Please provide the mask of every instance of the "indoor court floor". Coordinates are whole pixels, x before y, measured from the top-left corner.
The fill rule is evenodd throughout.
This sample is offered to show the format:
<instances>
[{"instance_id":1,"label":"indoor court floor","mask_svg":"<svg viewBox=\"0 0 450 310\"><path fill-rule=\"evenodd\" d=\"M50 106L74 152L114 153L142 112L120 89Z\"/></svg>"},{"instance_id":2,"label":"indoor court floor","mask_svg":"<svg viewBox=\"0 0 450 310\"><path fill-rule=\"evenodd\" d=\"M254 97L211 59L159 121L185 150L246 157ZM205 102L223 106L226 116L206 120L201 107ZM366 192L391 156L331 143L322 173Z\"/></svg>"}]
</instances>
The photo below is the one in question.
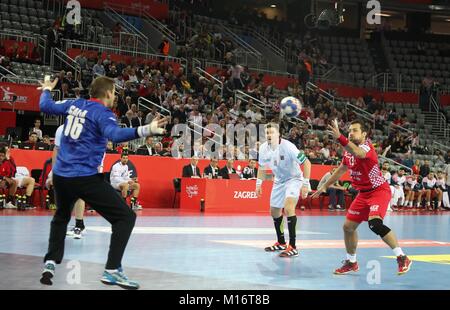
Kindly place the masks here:
<instances>
[{"instance_id":1,"label":"indoor court floor","mask_svg":"<svg viewBox=\"0 0 450 310\"><path fill-rule=\"evenodd\" d=\"M424 213L420 214L396 213L388 215L385 222L396 232L403 249L413 261L412 269L403 276L397 276L397 265L391 250L369 230L366 222L361 225L359 231L359 248L357 253L361 271L350 275L333 276L332 271L340 265L345 256L342 228L344 217L343 213L323 211L298 211L297 239L300 256L293 258L279 258L276 253L265 253L263 248L274 243L273 223L269 215L245 215L186 213L176 210L138 210L138 219L123 260L123 267L130 278L139 281L142 289L191 289L196 290L227 289L306 289L358 290L363 289L423 289L428 290L447 289L450 276L450 212L431 214ZM39 283L43 255L46 251L51 217L50 211L30 211L19 213L14 210L1 210L0 218L0 289L121 289L102 285L99 280L106 260L110 235L110 226L102 217L93 214L86 217L87 232L83 239L77 241L67 236L64 262L57 266L53 287L45 287Z\"/></svg>"}]
</instances>

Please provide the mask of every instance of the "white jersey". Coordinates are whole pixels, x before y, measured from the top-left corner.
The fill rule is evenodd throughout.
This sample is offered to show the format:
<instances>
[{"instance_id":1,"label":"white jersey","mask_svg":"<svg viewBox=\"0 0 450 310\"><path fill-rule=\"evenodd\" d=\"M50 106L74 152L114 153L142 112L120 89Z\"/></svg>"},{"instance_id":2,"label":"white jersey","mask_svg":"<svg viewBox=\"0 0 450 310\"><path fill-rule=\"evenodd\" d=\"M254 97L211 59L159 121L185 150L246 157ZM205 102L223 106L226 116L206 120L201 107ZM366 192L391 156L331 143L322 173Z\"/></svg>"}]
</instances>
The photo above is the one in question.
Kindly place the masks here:
<instances>
[{"instance_id":1,"label":"white jersey","mask_svg":"<svg viewBox=\"0 0 450 310\"><path fill-rule=\"evenodd\" d=\"M55 134L55 138L54 142L56 147L60 147L61 141L62 136L64 128L64 124L62 125L60 125L57 129Z\"/></svg>"},{"instance_id":2,"label":"white jersey","mask_svg":"<svg viewBox=\"0 0 450 310\"><path fill-rule=\"evenodd\" d=\"M21 179L25 177L29 177L30 176L30 172L29 172L28 168L22 166L18 166L16 169L16 173L14 177L14 179Z\"/></svg>"},{"instance_id":3,"label":"white jersey","mask_svg":"<svg viewBox=\"0 0 450 310\"><path fill-rule=\"evenodd\" d=\"M61 140L64 128L64 124L58 127L55 133L55 137L54 142L55 146L59 148L61 143ZM48 188L50 187L50 183L52 183L53 175L52 169L48 175L46 181L46 188Z\"/></svg>"},{"instance_id":4,"label":"white jersey","mask_svg":"<svg viewBox=\"0 0 450 310\"><path fill-rule=\"evenodd\" d=\"M117 185L123 183L125 183L131 180L130 176L131 176L132 171L129 170L127 164L123 165L121 162L117 162L119 163L114 164L111 169L110 178L111 184L115 184Z\"/></svg>"},{"instance_id":5,"label":"white jersey","mask_svg":"<svg viewBox=\"0 0 450 310\"><path fill-rule=\"evenodd\" d=\"M410 189L414 189L415 185L416 187L417 181L418 180L413 180L413 178L411 177L407 177L406 184L405 182L405 187L406 187Z\"/></svg>"},{"instance_id":6,"label":"white jersey","mask_svg":"<svg viewBox=\"0 0 450 310\"><path fill-rule=\"evenodd\" d=\"M382 170L383 176L388 183L390 184L391 180L391 173L389 171L383 172Z\"/></svg>"},{"instance_id":7,"label":"white jersey","mask_svg":"<svg viewBox=\"0 0 450 310\"><path fill-rule=\"evenodd\" d=\"M442 179L437 179L436 182L435 186L440 189L444 191L446 191L446 182L445 178L440 178Z\"/></svg>"},{"instance_id":8,"label":"white jersey","mask_svg":"<svg viewBox=\"0 0 450 310\"><path fill-rule=\"evenodd\" d=\"M279 145L273 148L266 142L261 145L259 149L259 158L258 163L262 169L271 169L275 177L274 182L277 183L283 183L291 179L298 179L303 180L303 174L300 168L299 164L303 164L307 159L304 153L298 150L294 144L287 140L282 139Z\"/></svg>"},{"instance_id":9,"label":"white jersey","mask_svg":"<svg viewBox=\"0 0 450 310\"><path fill-rule=\"evenodd\" d=\"M402 186L403 187L406 181L406 176L404 175L400 177L399 175L397 182L399 185L400 186Z\"/></svg>"}]
</instances>

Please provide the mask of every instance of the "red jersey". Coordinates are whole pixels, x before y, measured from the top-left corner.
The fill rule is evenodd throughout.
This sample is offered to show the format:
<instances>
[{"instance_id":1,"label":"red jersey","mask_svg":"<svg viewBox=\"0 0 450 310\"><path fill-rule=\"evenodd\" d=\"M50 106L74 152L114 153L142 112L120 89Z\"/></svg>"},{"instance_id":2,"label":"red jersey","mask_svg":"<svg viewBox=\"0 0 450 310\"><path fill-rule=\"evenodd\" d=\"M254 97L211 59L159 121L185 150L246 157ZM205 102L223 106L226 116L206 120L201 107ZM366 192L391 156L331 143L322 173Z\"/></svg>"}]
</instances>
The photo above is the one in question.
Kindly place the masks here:
<instances>
[{"instance_id":1,"label":"red jersey","mask_svg":"<svg viewBox=\"0 0 450 310\"><path fill-rule=\"evenodd\" d=\"M368 191L379 187L386 182L379 168L378 157L376 152L373 146L370 142L370 140L366 140L366 142L358 146L367 151L366 158L358 158L346 151L343 158L342 164L347 166L350 171L350 174L352 182L352 187L357 190Z\"/></svg>"},{"instance_id":2,"label":"red jersey","mask_svg":"<svg viewBox=\"0 0 450 310\"><path fill-rule=\"evenodd\" d=\"M11 178L15 176L16 170L16 166L14 161L11 157L9 160L5 159L1 164L0 162L0 176L3 177Z\"/></svg>"}]
</instances>

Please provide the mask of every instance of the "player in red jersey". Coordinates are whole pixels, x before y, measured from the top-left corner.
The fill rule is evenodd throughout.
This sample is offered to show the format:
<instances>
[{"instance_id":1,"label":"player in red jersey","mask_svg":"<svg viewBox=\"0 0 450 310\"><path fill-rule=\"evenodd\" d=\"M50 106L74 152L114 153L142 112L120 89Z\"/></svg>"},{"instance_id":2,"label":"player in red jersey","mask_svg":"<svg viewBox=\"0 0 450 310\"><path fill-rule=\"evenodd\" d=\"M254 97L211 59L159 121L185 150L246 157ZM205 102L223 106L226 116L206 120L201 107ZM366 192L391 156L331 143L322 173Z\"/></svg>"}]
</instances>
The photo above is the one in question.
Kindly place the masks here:
<instances>
[{"instance_id":1,"label":"player in red jersey","mask_svg":"<svg viewBox=\"0 0 450 310\"><path fill-rule=\"evenodd\" d=\"M385 180L379 168L377 155L373 146L367 138L370 129L367 124L361 121L354 121L350 124L348 139L340 133L337 121L335 120L332 125L328 125L328 133L338 140L345 150L343 161L326 183L317 190L312 197L317 198L321 193L325 193L328 187L335 183L349 168L353 188L359 191L359 193L349 208L343 228L345 242L347 253L347 257L342 267L335 270L334 274L346 274L353 271L355 272L359 270L358 264L356 260L356 251L358 240L357 229L361 222L368 221L369 227L375 234L379 235L386 244L390 246L397 258L399 275L403 274L409 271L412 262L403 252L399 245L396 237L394 233L391 229L384 225L383 221L391 199L391 193L389 185Z\"/></svg>"}]
</instances>

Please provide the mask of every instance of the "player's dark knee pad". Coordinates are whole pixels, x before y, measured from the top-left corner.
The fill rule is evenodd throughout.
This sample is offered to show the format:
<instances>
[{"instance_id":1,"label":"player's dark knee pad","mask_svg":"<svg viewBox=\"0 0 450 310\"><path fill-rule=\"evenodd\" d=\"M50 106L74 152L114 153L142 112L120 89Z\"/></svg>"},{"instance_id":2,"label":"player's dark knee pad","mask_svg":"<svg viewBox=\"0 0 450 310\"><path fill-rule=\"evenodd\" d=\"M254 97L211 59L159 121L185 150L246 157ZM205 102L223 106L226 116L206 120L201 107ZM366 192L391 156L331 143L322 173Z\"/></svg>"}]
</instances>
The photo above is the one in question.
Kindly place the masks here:
<instances>
[{"instance_id":1,"label":"player's dark knee pad","mask_svg":"<svg viewBox=\"0 0 450 310\"><path fill-rule=\"evenodd\" d=\"M382 238L388 234L391 230L386 226L384 225L382 220L378 218L367 221L369 222L369 227L374 233L378 235Z\"/></svg>"}]
</instances>

